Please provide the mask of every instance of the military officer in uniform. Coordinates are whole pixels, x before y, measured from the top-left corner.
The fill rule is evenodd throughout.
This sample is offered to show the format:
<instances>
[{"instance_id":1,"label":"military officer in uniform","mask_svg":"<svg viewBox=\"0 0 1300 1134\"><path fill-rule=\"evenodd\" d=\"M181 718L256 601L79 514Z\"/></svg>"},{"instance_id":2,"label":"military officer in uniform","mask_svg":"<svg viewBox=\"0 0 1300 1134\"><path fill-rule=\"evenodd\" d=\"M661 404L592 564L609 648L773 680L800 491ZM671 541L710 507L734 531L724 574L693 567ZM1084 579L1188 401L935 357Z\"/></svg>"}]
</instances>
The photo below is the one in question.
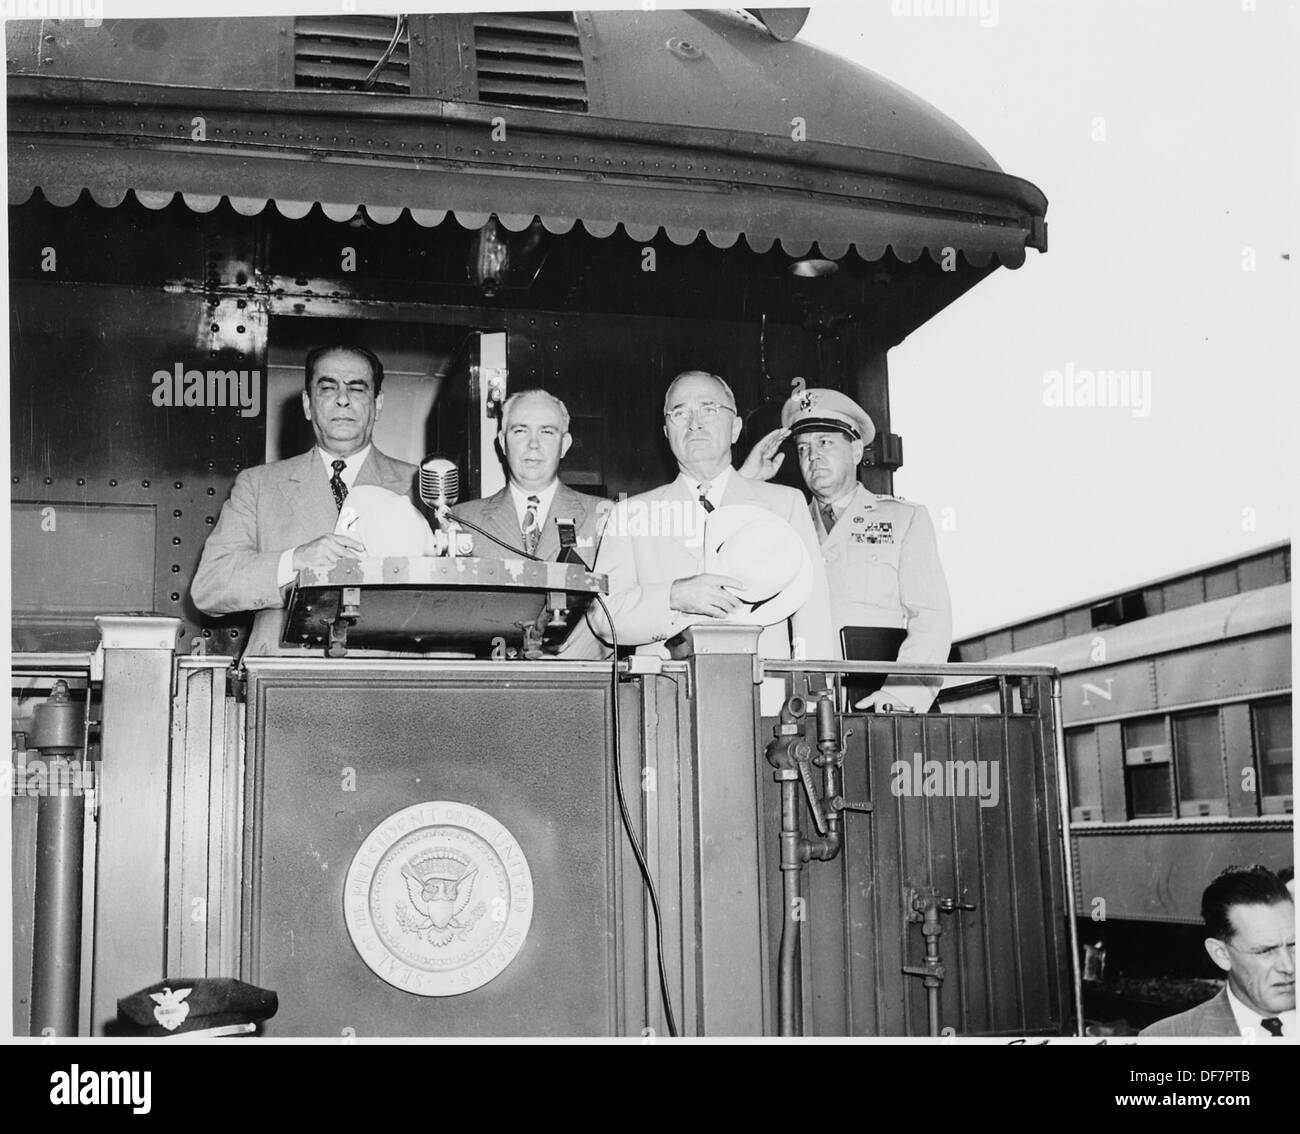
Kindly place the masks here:
<instances>
[{"instance_id":1,"label":"military officer in uniform","mask_svg":"<svg viewBox=\"0 0 1300 1134\"><path fill-rule=\"evenodd\" d=\"M917 664L946 662L951 646L951 610L948 589L939 560L933 525L925 507L889 495L874 495L858 482L857 469L876 432L869 416L850 397L831 389L806 389L792 396L783 407L781 425L793 436L801 473L813 497L810 508L825 563L834 625L840 630L846 627L897 628L906 632L895 661ZM888 711L927 712L943 682L940 677L891 677L857 707Z\"/></svg>"}]
</instances>

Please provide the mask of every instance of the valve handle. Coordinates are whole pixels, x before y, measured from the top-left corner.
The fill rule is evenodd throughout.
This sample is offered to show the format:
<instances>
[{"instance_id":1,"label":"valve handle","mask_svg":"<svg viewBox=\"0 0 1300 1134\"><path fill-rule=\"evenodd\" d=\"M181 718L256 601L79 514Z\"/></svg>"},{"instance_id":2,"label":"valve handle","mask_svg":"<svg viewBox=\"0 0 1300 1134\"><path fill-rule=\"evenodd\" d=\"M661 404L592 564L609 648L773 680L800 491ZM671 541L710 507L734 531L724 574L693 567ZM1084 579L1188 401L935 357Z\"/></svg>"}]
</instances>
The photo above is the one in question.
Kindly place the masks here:
<instances>
[{"instance_id":1,"label":"valve handle","mask_svg":"<svg viewBox=\"0 0 1300 1134\"><path fill-rule=\"evenodd\" d=\"M811 767L810 750L806 743L802 742L794 746L793 753L796 766L818 834L824 836L827 832L827 825L820 799L813 784Z\"/></svg>"}]
</instances>

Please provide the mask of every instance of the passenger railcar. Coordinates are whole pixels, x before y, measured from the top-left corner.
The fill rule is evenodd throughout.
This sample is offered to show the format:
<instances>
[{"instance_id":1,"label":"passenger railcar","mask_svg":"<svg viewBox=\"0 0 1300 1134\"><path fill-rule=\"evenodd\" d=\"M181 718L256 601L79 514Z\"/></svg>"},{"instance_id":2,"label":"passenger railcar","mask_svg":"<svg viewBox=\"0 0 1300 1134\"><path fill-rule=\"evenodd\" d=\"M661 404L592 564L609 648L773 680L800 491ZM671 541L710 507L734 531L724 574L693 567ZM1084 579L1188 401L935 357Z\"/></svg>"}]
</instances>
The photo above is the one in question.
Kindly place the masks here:
<instances>
[{"instance_id":1,"label":"passenger railcar","mask_svg":"<svg viewBox=\"0 0 1300 1134\"><path fill-rule=\"evenodd\" d=\"M957 642L954 655L962 661L1001 660L1055 665L1062 672L1062 717L1070 796L1069 826L1075 870L1075 898L1084 942L1105 948L1111 971L1195 975L1206 967L1199 935L1201 890L1215 874L1231 864L1263 863L1277 870L1293 861L1291 546L1285 541ZM978 710L979 696L956 688L943 695L948 711Z\"/></svg>"},{"instance_id":2,"label":"passenger railcar","mask_svg":"<svg viewBox=\"0 0 1300 1134\"><path fill-rule=\"evenodd\" d=\"M269 1035L627 1033L670 1028L669 1004L683 1034L1054 1034L1073 1027L1078 984L1071 966L1051 677L1042 667L999 667L1000 715L865 721L821 694L828 665L758 663L751 635L695 630L664 663L244 658L246 619L202 617L187 596L202 545L238 470L306 447L295 416L304 350L342 333L368 343L388 364L380 447L413 461L436 449L459 459L466 497L500 486L492 414L510 390L542 385L569 402L575 444L561 472L572 486L615 497L668 479L658 400L674 372L701 367L727 376L761 436L798 378L854 394L879 426L864 481L886 491L903 452L888 411L887 351L989 273L1046 247L1045 200L943 115L880 77L795 41L797 14L699 11L18 22L8 25L15 766L15 1030L100 1036L115 1028L116 999L166 977L237 976L279 992ZM382 932L358 894L380 893L376 864L408 830L461 841L504 889L495 945L453 961L441 936L419 946L401 918ZM912 758L986 765L1001 787L998 807L968 796L892 792L890 766ZM761 716L756 677L786 682L783 716Z\"/></svg>"}]
</instances>

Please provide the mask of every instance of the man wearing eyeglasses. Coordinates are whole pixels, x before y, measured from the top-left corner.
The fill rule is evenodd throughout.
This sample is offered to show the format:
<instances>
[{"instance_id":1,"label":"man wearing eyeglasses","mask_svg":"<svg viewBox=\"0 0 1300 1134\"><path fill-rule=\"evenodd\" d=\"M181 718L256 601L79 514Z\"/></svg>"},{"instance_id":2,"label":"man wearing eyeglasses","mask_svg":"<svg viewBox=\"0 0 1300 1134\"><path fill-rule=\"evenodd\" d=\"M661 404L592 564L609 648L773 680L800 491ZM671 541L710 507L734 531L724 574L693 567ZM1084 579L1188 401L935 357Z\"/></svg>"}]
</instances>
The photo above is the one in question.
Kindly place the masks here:
<instances>
[{"instance_id":1,"label":"man wearing eyeglasses","mask_svg":"<svg viewBox=\"0 0 1300 1134\"><path fill-rule=\"evenodd\" d=\"M1206 931L1205 947L1215 965L1226 975L1225 986L1215 997L1197 1007L1154 1023L1139 1033L1146 1037L1244 1036L1261 1041L1296 1037L1295 986L1295 905L1289 892L1277 875L1260 865L1245 868L1229 867L1205 889L1200 907Z\"/></svg>"},{"instance_id":2,"label":"man wearing eyeglasses","mask_svg":"<svg viewBox=\"0 0 1300 1134\"><path fill-rule=\"evenodd\" d=\"M665 393L663 428L680 473L671 483L619 502L604 531L594 570L609 576L610 593L607 601L620 644L639 647L641 652L664 652L660 644L702 618L724 617L741 604L732 591L742 585L737 579L703 572L704 523L708 514L722 505L746 504L767 509L793 525L809 551L816 571L811 596L789 621L765 628L759 643L760 656L773 657L839 658L832 627L824 567L809 513L800 493L790 488L747 479L733 467L731 450L742 428L733 392L722 378L702 371L688 371L676 376ZM598 635L609 642L609 628L598 606L591 607L587 618Z\"/></svg>"}]
</instances>

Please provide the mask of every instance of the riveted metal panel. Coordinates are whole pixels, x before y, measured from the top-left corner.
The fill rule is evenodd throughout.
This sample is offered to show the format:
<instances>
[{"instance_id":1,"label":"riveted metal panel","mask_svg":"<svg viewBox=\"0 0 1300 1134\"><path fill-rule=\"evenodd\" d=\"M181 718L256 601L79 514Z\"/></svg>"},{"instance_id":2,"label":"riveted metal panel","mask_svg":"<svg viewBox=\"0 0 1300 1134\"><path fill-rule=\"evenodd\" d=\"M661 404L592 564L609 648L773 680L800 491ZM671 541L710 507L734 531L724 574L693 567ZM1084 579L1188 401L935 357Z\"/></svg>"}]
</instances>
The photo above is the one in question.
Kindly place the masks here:
<instances>
[{"instance_id":1,"label":"riveted metal panel","mask_svg":"<svg viewBox=\"0 0 1300 1134\"><path fill-rule=\"evenodd\" d=\"M1093 669L1082 673L1066 675L1062 680L1062 718L1066 727L1096 719L1156 709L1156 694L1150 660L1144 659L1122 665Z\"/></svg>"},{"instance_id":2,"label":"riveted metal panel","mask_svg":"<svg viewBox=\"0 0 1300 1134\"><path fill-rule=\"evenodd\" d=\"M1286 690L1291 686L1291 637L1289 629L1161 656L1153 660L1158 706L1174 706Z\"/></svg>"},{"instance_id":3,"label":"riveted metal panel","mask_svg":"<svg viewBox=\"0 0 1300 1134\"><path fill-rule=\"evenodd\" d=\"M1117 830L1088 831L1076 829L1074 835L1080 883L1081 914L1086 913L1095 899L1104 899L1106 918L1200 924L1200 899L1207 882L1229 866L1256 863L1279 865L1292 860L1292 825L1287 821L1225 819L1220 821L1178 820Z\"/></svg>"},{"instance_id":4,"label":"riveted metal panel","mask_svg":"<svg viewBox=\"0 0 1300 1134\"><path fill-rule=\"evenodd\" d=\"M86 510L136 506L154 510L152 608L184 619L184 642L208 629L212 648L238 651L243 641L240 619L204 623L189 600L188 585L205 541L238 469L261 461L264 415L244 416L239 406L166 406L154 404L156 371L237 370L264 377L265 326L232 298L211 305L198 294L173 294L121 286L25 283L11 290L11 493L36 507L70 505ZM15 646L25 650L93 648L98 639L90 612L78 619L66 614L56 627L16 618ZM73 556L60 561L67 587L74 587L84 564ZM131 532L123 528L118 538L131 539Z\"/></svg>"}]
</instances>

